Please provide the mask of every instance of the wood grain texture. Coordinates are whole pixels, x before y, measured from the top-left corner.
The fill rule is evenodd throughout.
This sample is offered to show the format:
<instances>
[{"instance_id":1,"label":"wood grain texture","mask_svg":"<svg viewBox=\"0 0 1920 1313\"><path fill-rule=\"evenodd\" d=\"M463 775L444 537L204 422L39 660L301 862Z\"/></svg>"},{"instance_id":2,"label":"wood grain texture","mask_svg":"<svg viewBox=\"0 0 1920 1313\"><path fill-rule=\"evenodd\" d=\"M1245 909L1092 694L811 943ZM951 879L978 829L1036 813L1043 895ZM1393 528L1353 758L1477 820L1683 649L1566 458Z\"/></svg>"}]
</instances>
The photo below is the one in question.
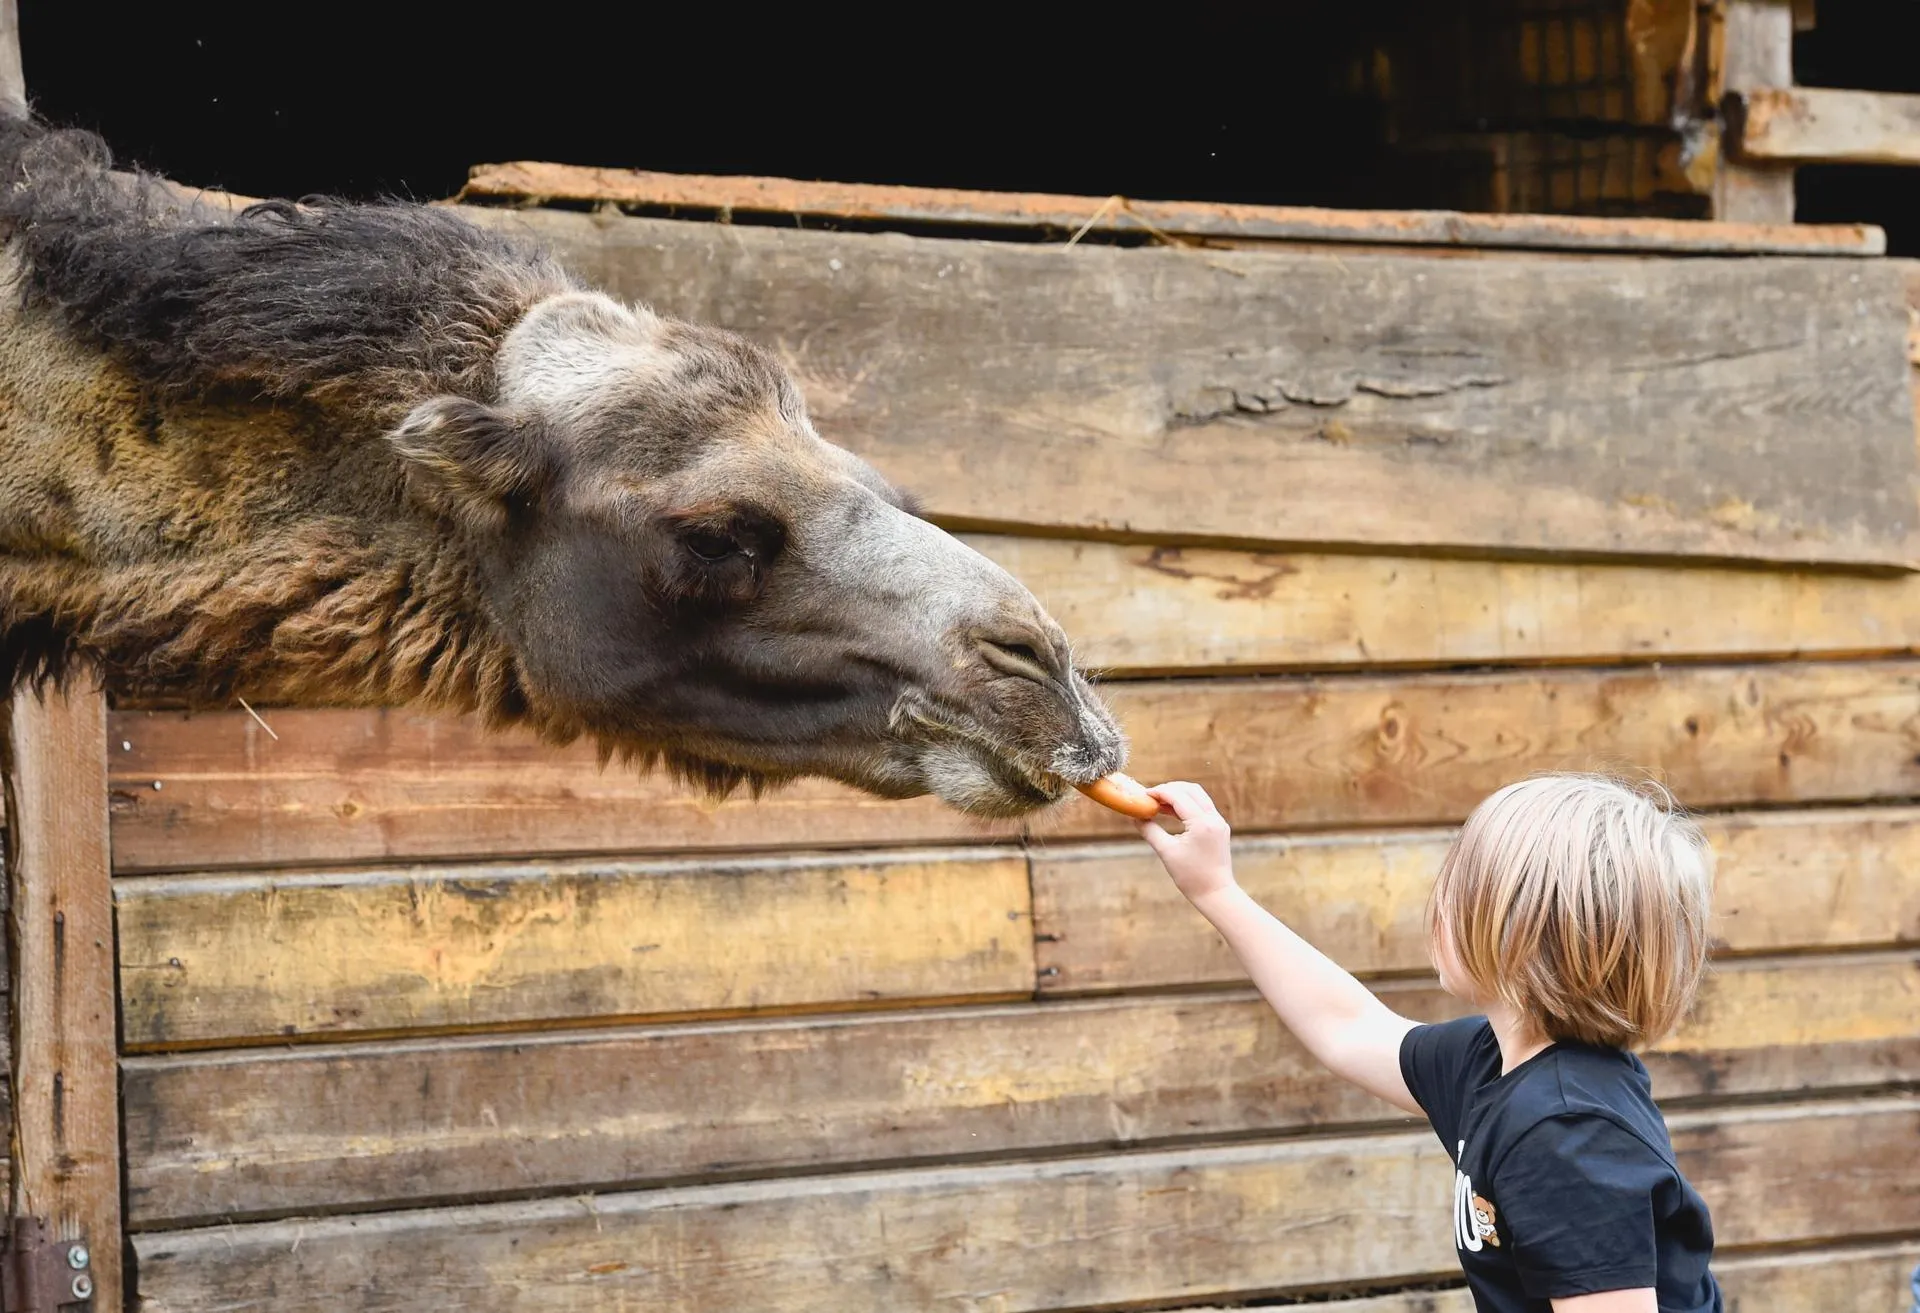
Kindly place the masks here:
<instances>
[{"instance_id":1,"label":"wood grain texture","mask_svg":"<svg viewBox=\"0 0 1920 1313\"><path fill-rule=\"evenodd\" d=\"M1910 1298L1908 1281L1920 1260L1920 1242L1819 1249L1783 1255L1736 1256L1716 1260L1712 1267L1725 1295L1727 1313L1885 1313ZM1412 1291L1374 1297L1314 1303L1315 1313L1475 1313L1472 1297L1463 1287L1443 1290ZM1226 1308L1178 1309L1170 1313L1233 1313Z\"/></svg>"},{"instance_id":2,"label":"wood grain texture","mask_svg":"<svg viewBox=\"0 0 1920 1313\"><path fill-rule=\"evenodd\" d=\"M1447 1244L1448 1160L1427 1131L1000 1165L871 1173L137 1235L139 1290L148 1313L203 1309L395 1313L420 1307L667 1312L755 1307L798 1313L880 1313L897 1309L1038 1310L1253 1295L1319 1285L1451 1275L1455 1259ZM1722 1246L1813 1242L1920 1227L1920 1181L1910 1172L1912 1143L1920 1133L1920 1098L1907 1096L1684 1115L1671 1119L1682 1167L1708 1198Z\"/></svg>"},{"instance_id":3,"label":"wood grain texture","mask_svg":"<svg viewBox=\"0 0 1920 1313\"><path fill-rule=\"evenodd\" d=\"M1709 8L1709 69L1708 106L1714 107L1753 88L1789 86L1792 82L1792 6L1782 0L1719 0ZM1773 224L1791 223L1796 212L1793 168L1778 163L1735 159L1729 143L1722 140L1712 191L1712 215L1716 220Z\"/></svg>"},{"instance_id":4,"label":"wood grain texture","mask_svg":"<svg viewBox=\"0 0 1920 1313\"><path fill-rule=\"evenodd\" d=\"M1772 226L1655 219L1430 211L1377 211L976 191L756 177L677 174L535 162L477 165L461 194L462 199L544 203L559 200L721 216L781 214L836 221L975 226L983 231L1044 229L1137 235L1154 232L1213 241L1277 241L1636 253L1877 255L1884 251L1884 234L1867 224ZM1662 102L1646 121L1663 123L1671 110Z\"/></svg>"},{"instance_id":5,"label":"wood grain texture","mask_svg":"<svg viewBox=\"0 0 1920 1313\"><path fill-rule=\"evenodd\" d=\"M1567 659L1578 654L1629 656L1852 652L1911 647L1917 622L1909 580L1726 570L1519 565L1406 558L1262 555L981 536L974 543L1037 588L1078 639L1090 662L1104 668L1211 666L1237 657L1248 664L1386 663L1459 660Z\"/></svg>"},{"instance_id":6,"label":"wood grain texture","mask_svg":"<svg viewBox=\"0 0 1920 1313\"><path fill-rule=\"evenodd\" d=\"M484 1198L502 1193L605 1191L646 1184L855 1165L1106 1147L1397 1120L1400 1114L1332 1076L1286 1035L1263 1001L1242 992L980 1007L922 1012L128 1059L124 1072L130 1220L140 1230L234 1219ZM1783 1093L1920 1080L1920 958L1911 953L1743 962L1713 972L1693 1021L1647 1059L1660 1099ZM1462 1006L1425 982L1382 985L1389 1006L1423 1021L1458 1015Z\"/></svg>"},{"instance_id":7,"label":"wood grain texture","mask_svg":"<svg viewBox=\"0 0 1920 1313\"><path fill-rule=\"evenodd\" d=\"M1717 857L1714 936L1718 952L1744 953L1920 944L1920 809L1895 808L1761 812L1707 818L1704 824ZM1069 993L1221 983L1241 980L1242 970L1222 939L1184 901L1152 854L1136 843L1055 847L1033 853L1036 956L1043 993ZM1424 919L1426 900L1452 831L1405 831L1372 834L1240 839L1235 842L1236 872L1249 893L1348 969L1364 973L1425 970L1429 963Z\"/></svg>"},{"instance_id":8,"label":"wood grain texture","mask_svg":"<svg viewBox=\"0 0 1920 1313\"><path fill-rule=\"evenodd\" d=\"M1735 122L1739 125L1738 148L1747 159L1777 162L1910 165L1920 164L1920 95L1798 87L1751 88L1741 96Z\"/></svg>"},{"instance_id":9,"label":"wood grain texture","mask_svg":"<svg viewBox=\"0 0 1920 1313\"><path fill-rule=\"evenodd\" d=\"M775 349L799 377L820 428L920 494L933 516L955 527L1029 526L1066 534L1145 535L1180 542L1320 544L1903 565L1914 560L1915 456L1905 354L1906 317L1898 276L1880 264L1810 260L1434 260L1359 252L1341 256L975 243L548 213L474 212L546 242L587 280L671 314L733 327Z\"/></svg>"},{"instance_id":10,"label":"wood grain texture","mask_svg":"<svg viewBox=\"0 0 1920 1313\"><path fill-rule=\"evenodd\" d=\"M91 1273L97 1309L119 1309L122 1301L120 1163L114 938L110 885L106 791L105 697L77 683L66 691L17 692L9 702L7 763L10 906L16 950L11 1000L14 1036L13 1214L46 1218L55 1240L84 1239L92 1253Z\"/></svg>"},{"instance_id":11,"label":"wood grain texture","mask_svg":"<svg viewBox=\"0 0 1920 1313\"><path fill-rule=\"evenodd\" d=\"M128 1048L224 1041L695 1012L725 1012L1031 993L1033 979L1027 865L1017 853L973 851L875 855L853 860L795 858L569 866L543 864L211 879L185 877L123 882L117 890L123 1037Z\"/></svg>"},{"instance_id":12,"label":"wood grain texture","mask_svg":"<svg viewBox=\"0 0 1920 1313\"><path fill-rule=\"evenodd\" d=\"M1110 685L1107 694L1135 744L1129 772L1142 779L1192 778L1207 784L1240 831L1455 823L1493 789L1537 769L1614 767L1650 770L1692 807L1872 800L1920 795L1920 663L1879 661L1753 666L1152 682ZM271 711L277 742L237 711L202 716L118 712L113 719L114 862L120 872L535 853L645 852L687 848L840 847L888 843L976 841L993 832L928 800L891 804L823 783L797 786L755 804L737 800L716 806L664 781L598 766L589 750L556 751L519 736L484 734L471 724L379 711ZM1126 833L1123 821L1078 798L1026 826L1036 841Z\"/></svg>"},{"instance_id":13,"label":"wood grain texture","mask_svg":"<svg viewBox=\"0 0 1920 1313\"><path fill-rule=\"evenodd\" d=\"M1250 552L978 534L962 537L1031 587L1068 632L1083 663L1112 677L1162 674L1488 664L1517 664L1904 653L1920 647L1920 576L1881 577L1740 569L1522 563L1406 556Z\"/></svg>"}]
</instances>

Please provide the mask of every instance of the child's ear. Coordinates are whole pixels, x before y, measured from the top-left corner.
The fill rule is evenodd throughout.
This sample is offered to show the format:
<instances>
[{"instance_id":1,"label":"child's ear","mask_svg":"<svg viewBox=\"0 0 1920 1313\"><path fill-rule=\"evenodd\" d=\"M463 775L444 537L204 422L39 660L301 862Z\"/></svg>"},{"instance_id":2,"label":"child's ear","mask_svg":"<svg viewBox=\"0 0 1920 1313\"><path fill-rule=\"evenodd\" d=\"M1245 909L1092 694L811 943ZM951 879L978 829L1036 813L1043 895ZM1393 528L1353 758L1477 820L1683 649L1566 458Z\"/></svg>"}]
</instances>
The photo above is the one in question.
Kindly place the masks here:
<instances>
[{"instance_id":1,"label":"child's ear","mask_svg":"<svg viewBox=\"0 0 1920 1313\"><path fill-rule=\"evenodd\" d=\"M394 449L407 460L410 485L416 497L431 508L477 528L499 528L513 508L530 504L543 493L551 476L551 450L544 427L536 417L449 394L420 404L387 436Z\"/></svg>"}]
</instances>

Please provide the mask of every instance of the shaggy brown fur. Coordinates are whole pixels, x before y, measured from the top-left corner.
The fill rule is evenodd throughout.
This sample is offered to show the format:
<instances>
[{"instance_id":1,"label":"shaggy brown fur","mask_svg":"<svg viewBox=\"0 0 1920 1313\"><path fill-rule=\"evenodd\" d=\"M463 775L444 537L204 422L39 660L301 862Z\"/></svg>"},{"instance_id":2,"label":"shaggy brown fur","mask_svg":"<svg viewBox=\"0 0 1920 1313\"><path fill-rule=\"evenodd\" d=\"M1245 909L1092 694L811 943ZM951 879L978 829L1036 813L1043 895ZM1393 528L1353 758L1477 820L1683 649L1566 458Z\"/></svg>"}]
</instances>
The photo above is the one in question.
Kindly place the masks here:
<instances>
[{"instance_id":1,"label":"shaggy brown fur","mask_svg":"<svg viewBox=\"0 0 1920 1313\"><path fill-rule=\"evenodd\" d=\"M774 359L731 333L661 319L582 290L547 255L425 206L267 203L234 217L149 179L115 174L98 139L0 119L0 230L17 295L0 314L0 678L43 679L92 662L116 693L225 707L238 695L267 704L418 706L528 726L555 742L591 735L606 753L660 760L716 789L822 773L892 797L935 790L959 807L996 815L1026 810L1122 761L1119 732L1077 672L1057 627L1004 572L913 516L879 475L815 435L796 386Z\"/></svg>"}]
</instances>

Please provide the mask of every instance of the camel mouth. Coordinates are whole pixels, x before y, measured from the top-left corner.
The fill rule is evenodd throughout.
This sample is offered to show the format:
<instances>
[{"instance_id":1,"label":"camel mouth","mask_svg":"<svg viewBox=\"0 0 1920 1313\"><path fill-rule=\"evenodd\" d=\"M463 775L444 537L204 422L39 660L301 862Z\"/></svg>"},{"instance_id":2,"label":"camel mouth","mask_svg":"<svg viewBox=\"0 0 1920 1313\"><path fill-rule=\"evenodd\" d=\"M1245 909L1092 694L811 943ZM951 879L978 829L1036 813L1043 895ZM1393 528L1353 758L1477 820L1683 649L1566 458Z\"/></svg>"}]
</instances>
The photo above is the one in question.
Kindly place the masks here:
<instances>
[{"instance_id":1,"label":"camel mouth","mask_svg":"<svg viewBox=\"0 0 1920 1313\"><path fill-rule=\"evenodd\" d=\"M1054 746L1044 762L1033 760L1035 754L992 733L974 717L954 706L922 696L907 695L895 706L895 731L910 743L919 776L926 789L960 811L993 819L1018 817L1056 805L1071 792L1075 782L1091 782L1119 766L1110 747Z\"/></svg>"}]
</instances>

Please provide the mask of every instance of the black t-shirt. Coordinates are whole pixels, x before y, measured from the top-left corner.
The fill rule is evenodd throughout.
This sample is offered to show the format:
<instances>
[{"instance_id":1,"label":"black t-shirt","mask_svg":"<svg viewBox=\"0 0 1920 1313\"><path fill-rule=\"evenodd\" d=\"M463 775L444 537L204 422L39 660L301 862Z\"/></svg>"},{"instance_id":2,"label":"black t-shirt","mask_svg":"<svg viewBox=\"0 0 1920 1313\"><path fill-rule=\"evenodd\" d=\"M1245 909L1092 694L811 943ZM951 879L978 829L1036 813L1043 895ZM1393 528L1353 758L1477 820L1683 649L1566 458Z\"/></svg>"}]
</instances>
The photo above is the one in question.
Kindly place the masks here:
<instances>
[{"instance_id":1,"label":"black t-shirt","mask_svg":"<svg viewBox=\"0 0 1920 1313\"><path fill-rule=\"evenodd\" d=\"M1485 1017L1471 1017L1442 1024L1417 1026L1403 1041L1399 1060L1406 1083L1456 1165L1453 1231L1460 1260L1479 1313L1549 1313L1551 1300L1620 1289L1654 1287L1660 1313L1723 1313L1721 1293L1708 1267L1714 1243L1708 1209L1680 1172L1644 1066L1629 1052L1568 1042L1555 1043L1503 1076L1497 1039Z\"/></svg>"}]
</instances>

